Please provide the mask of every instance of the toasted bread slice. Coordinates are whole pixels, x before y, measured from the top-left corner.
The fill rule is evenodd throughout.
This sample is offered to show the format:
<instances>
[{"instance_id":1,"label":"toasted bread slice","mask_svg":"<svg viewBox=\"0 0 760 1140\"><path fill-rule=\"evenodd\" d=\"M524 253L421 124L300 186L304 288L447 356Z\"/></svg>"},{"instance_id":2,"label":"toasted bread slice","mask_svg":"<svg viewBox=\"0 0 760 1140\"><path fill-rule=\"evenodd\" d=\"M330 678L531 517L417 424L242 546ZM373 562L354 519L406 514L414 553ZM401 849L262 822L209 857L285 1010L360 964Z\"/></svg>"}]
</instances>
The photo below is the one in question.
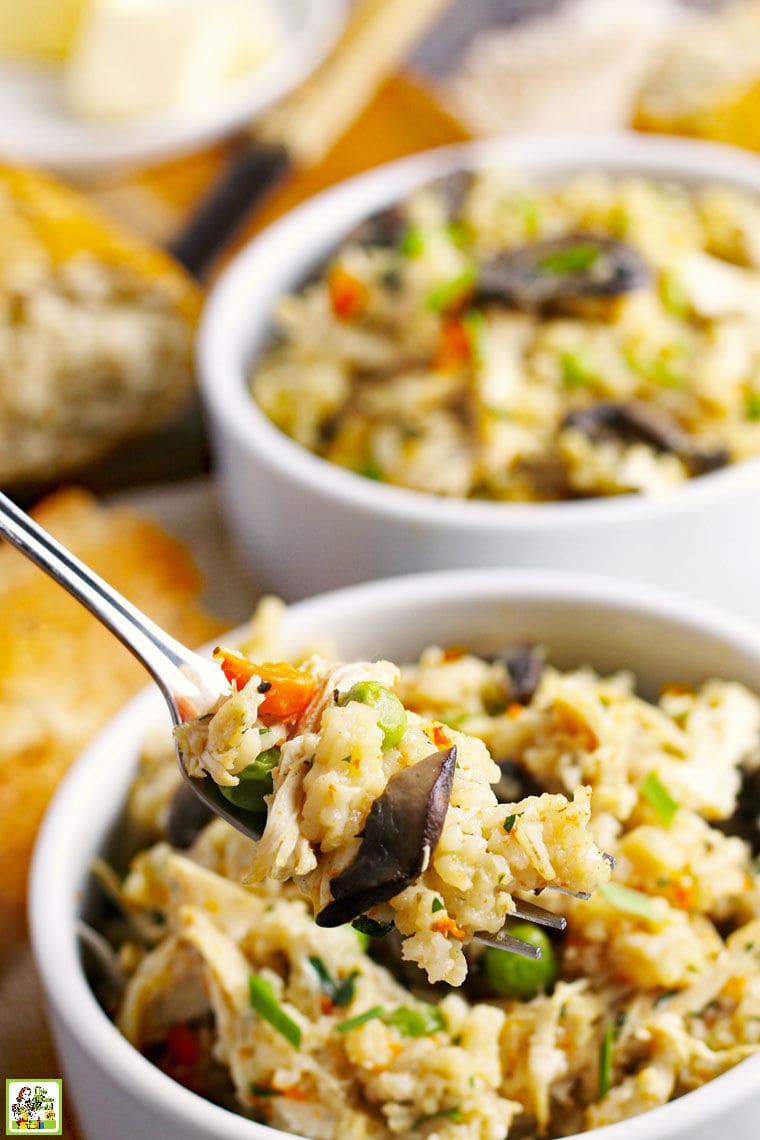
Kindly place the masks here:
<instances>
[{"instance_id":1,"label":"toasted bread slice","mask_svg":"<svg viewBox=\"0 0 760 1140\"><path fill-rule=\"evenodd\" d=\"M8 546L0 548L0 748L0 874L8 919L0 930L0 948L22 930L28 866L34 838L47 803L69 764L109 717L147 681L147 674L126 649L65 591ZM103 508L84 492L69 490L54 494L33 513L45 527L164 628L186 644L196 645L217 635L222 627L197 604L202 581L187 551L177 541L127 507Z\"/></svg>"},{"instance_id":2,"label":"toasted bread slice","mask_svg":"<svg viewBox=\"0 0 760 1140\"><path fill-rule=\"evenodd\" d=\"M0 164L0 484L49 480L75 470L175 416L189 398L193 384L193 338L203 294L194 282L168 255L116 226L79 194L37 172Z\"/></svg>"}]
</instances>

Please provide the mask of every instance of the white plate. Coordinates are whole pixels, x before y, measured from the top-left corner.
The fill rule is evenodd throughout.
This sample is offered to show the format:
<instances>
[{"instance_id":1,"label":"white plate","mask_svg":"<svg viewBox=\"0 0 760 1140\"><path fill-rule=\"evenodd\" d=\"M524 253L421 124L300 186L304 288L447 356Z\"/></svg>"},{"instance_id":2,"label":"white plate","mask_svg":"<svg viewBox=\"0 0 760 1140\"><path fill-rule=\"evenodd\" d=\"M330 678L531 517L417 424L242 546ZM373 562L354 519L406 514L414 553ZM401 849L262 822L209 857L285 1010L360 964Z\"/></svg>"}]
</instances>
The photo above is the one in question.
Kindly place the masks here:
<instances>
[{"instance_id":1,"label":"white plate","mask_svg":"<svg viewBox=\"0 0 760 1140\"><path fill-rule=\"evenodd\" d=\"M277 0L277 6L285 31L283 46L256 70L230 84L224 94L206 105L189 110L167 112L122 124L88 122L66 112L60 96L60 73L55 67L0 61L0 158L49 167L66 173L91 174L125 167L147 165L196 148L245 125L299 83L319 63L336 39L345 15L345 0Z\"/></svg>"}]
</instances>

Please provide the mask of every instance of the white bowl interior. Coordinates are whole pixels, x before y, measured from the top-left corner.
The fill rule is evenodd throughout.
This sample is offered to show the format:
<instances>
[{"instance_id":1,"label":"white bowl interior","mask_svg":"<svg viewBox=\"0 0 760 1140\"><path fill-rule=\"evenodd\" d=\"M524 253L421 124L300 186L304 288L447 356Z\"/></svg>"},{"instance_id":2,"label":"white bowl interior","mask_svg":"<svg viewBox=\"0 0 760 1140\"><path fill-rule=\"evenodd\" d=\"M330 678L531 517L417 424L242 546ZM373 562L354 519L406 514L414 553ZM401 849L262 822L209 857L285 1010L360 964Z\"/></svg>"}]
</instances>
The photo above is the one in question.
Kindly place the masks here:
<instances>
[{"instance_id":1,"label":"white bowl interior","mask_svg":"<svg viewBox=\"0 0 760 1140\"><path fill-rule=\"evenodd\" d=\"M674 679L693 685L713 675L740 680L760 691L760 641L739 624L650 590L602 580L539 572L475 571L406 577L336 592L292 606L287 615L286 640L291 649L329 634L346 658L383 656L408 661L427 644L465 644L487 652L517 638L531 637L547 647L552 661L565 666L588 663L603 672L623 667L633 669L647 691ZM96 1004L79 963L74 930L92 854L102 847L126 794L146 728L167 716L156 692L149 691L132 702L96 740L66 778L47 815L35 852L30 901L33 946L70 1090L75 1095L88 1139L112 1116L109 1136L162 1135L163 1140L271 1140L279 1134L213 1106L175 1084L130 1047ZM594 1140L660 1140L707 1140L721 1111L759 1094L760 1057L756 1057L679 1101L646 1114L646 1132L637 1118L593 1132ZM120 1132L112 1114L120 1096L124 1103L124 1130Z\"/></svg>"}]
</instances>

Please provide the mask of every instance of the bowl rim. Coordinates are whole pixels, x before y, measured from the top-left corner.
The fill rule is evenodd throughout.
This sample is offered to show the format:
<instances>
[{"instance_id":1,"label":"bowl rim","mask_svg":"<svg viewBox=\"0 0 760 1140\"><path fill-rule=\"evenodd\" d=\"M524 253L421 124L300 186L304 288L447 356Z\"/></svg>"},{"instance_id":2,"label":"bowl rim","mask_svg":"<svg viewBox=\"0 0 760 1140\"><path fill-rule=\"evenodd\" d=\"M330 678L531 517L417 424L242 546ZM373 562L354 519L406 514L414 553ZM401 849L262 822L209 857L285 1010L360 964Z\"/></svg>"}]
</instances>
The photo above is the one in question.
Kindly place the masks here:
<instances>
[{"instance_id":1,"label":"bowl rim","mask_svg":"<svg viewBox=\"0 0 760 1140\"><path fill-rule=\"evenodd\" d=\"M401 198L426 181L453 170L505 161L529 177L566 177L583 169L649 174L683 182L714 182L730 184L760 194L760 158L731 146L706 141L623 131L609 133L549 134L500 136L431 149L385 164L336 184L289 211L246 244L217 279L206 301L198 332L197 357L201 394L212 420L243 449L252 452L278 479L372 516L495 533L501 530L550 531L558 525L659 518L676 510L691 511L717 504L732 493L756 486L760 475L760 457L750 457L653 495L632 494L559 502L488 502L430 494L369 480L316 455L278 429L257 406L248 391L247 374L258 347L242 361L231 346L237 339L229 334L244 325L255 330L254 342L262 338L270 319L272 297L256 300L257 280L265 279L268 268L285 260L291 288L324 248L319 221L344 218L345 230L370 213Z\"/></svg>"},{"instance_id":2,"label":"bowl rim","mask_svg":"<svg viewBox=\"0 0 760 1140\"><path fill-rule=\"evenodd\" d=\"M70 892L65 869L74 834L81 831L92 776L104 772L103 755L129 752L135 761L140 742L164 702L152 685L129 702L95 738L66 775L47 810L34 851L29 888L29 912L32 949L48 1007L54 1010L58 1024L88 1057L103 1058L113 1079L139 1090L139 1096L158 1112L227 1140L296 1140L293 1135L240 1117L187 1090L150 1063L122 1035L97 1002L81 967L74 928L83 882ZM760 675L760 631L719 610L650 586L591 575L548 570L476 569L411 574L337 589L288 606L287 627L294 626L305 616L346 608L367 612L378 606L407 608L434 598L439 605L461 605L476 594L480 600L589 606L644 617L689 630L731 647L756 662ZM724 1108L741 1103L759 1088L760 1054L746 1059L691 1093L646 1112L648 1132L656 1140L684 1140L690 1122L716 1120ZM567 1140L641 1140L640 1116L578 1134ZM109 812L89 851L97 851L114 816Z\"/></svg>"}]
</instances>

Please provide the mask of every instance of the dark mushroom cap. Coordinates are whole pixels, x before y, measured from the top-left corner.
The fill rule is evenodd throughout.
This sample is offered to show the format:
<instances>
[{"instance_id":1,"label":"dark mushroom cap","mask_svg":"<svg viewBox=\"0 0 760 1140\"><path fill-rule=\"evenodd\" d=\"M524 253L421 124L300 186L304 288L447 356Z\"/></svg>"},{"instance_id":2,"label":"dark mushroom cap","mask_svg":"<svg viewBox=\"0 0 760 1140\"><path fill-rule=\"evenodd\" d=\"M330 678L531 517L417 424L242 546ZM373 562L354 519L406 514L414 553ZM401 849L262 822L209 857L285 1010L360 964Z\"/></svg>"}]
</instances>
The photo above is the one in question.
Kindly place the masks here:
<instances>
[{"instance_id":1,"label":"dark mushroom cap","mask_svg":"<svg viewBox=\"0 0 760 1140\"><path fill-rule=\"evenodd\" d=\"M355 861L331 882L333 899L316 917L317 924L326 928L345 924L373 907L389 900L417 879L426 866L439 839L449 805L456 762L456 746L437 752L395 774L388 782L384 791L373 803L365 823L360 847Z\"/></svg>"},{"instance_id":2,"label":"dark mushroom cap","mask_svg":"<svg viewBox=\"0 0 760 1140\"><path fill-rule=\"evenodd\" d=\"M529 310L573 307L577 302L616 298L647 284L651 277L649 266L638 251L619 241L591 234L575 234L556 239L536 242L500 253L484 261L480 268L474 299L476 303L491 303Z\"/></svg>"},{"instance_id":3,"label":"dark mushroom cap","mask_svg":"<svg viewBox=\"0 0 760 1140\"><path fill-rule=\"evenodd\" d=\"M643 443L658 451L674 454L681 459L691 474L703 474L726 465L731 457L725 448L704 449L664 411L639 401L620 402L600 401L589 407L569 413L563 421L563 427L576 429L596 443L611 438L627 444Z\"/></svg>"},{"instance_id":4,"label":"dark mushroom cap","mask_svg":"<svg viewBox=\"0 0 760 1140\"><path fill-rule=\"evenodd\" d=\"M529 704L542 678L544 667L544 653L534 644L514 644L497 655L496 660L502 662L506 667L510 683L509 698L519 704Z\"/></svg>"}]
</instances>

